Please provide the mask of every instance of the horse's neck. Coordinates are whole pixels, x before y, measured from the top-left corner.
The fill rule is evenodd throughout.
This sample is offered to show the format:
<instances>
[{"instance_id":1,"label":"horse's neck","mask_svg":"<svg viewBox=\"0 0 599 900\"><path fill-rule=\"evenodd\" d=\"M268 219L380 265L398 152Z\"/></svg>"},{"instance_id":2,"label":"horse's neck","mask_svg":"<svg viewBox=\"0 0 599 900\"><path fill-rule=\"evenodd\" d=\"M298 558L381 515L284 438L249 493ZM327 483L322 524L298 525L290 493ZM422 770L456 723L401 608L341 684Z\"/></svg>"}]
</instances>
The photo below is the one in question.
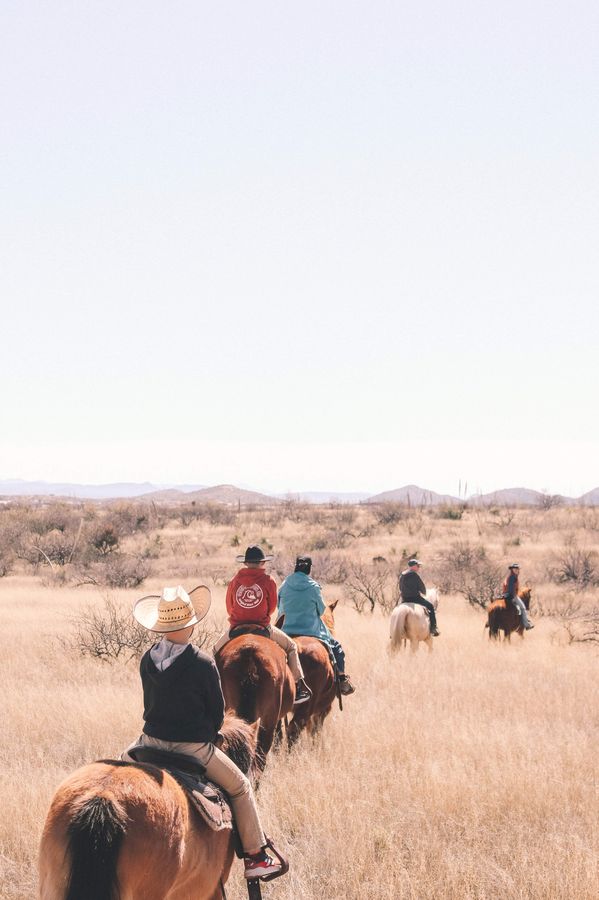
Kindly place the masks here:
<instances>
[{"instance_id":1,"label":"horse's neck","mask_svg":"<svg viewBox=\"0 0 599 900\"><path fill-rule=\"evenodd\" d=\"M321 618L323 622L330 631L333 636L334 634L334 618L332 613L327 609Z\"/></svg>"}]
</instances>

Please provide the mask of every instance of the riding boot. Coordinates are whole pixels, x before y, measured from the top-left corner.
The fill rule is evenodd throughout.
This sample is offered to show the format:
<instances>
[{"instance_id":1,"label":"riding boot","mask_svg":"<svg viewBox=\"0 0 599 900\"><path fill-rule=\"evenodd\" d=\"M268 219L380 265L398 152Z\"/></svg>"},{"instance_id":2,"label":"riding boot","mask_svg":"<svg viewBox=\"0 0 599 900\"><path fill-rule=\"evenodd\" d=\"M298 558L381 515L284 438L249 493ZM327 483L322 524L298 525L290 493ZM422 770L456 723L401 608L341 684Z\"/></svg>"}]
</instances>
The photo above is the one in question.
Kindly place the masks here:
<instances>
[{"instance_id":1,"label":"riding boot","mask_svg":"<svg viewBox=\"0 0 599 900\"><path fill-rule=\"evenodd\" d=\"M295 698L294 705L298 705L302 703L306 702L310 699L312 695L312 691L308 686L303 678L300 678L296 683L296 693Z\"/></svg>"},{"instance_id":2,"label":"riding boot","mask_svg":"<svg viewBox=\"0 0 599 900\"><path fill-rule=\"evenodd\" d=\"M339 673L339 688L342 695L349 695L355 693L355 688L348 677L345 673Z\"/></svg>"}]
</instances>

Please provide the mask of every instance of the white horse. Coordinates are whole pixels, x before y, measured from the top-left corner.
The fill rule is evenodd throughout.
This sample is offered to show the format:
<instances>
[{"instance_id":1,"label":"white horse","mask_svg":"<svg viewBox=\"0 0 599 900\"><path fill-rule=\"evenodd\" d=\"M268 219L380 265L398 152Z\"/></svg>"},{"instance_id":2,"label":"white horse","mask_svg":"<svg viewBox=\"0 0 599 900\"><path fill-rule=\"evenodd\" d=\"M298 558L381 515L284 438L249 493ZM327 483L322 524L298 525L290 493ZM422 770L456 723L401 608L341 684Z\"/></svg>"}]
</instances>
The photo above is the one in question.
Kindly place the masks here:
<instances>
[{"instance_id":1,"label":"white horse","mask_svg":"<svg viewBox=\"0 0 599 900\"><path fill-rule=\"evenodd\" d=\"M420 641L426 643L430 653L434 647L430 629L429 617L424 607L414 603L400 602L392 612L390 622L390 651L395 651L410 642L412 652L417 652ZM436 588L427 589L426 599L430 601L436 610L438 606L438 592Z\"/></svg>"}]
</instances>

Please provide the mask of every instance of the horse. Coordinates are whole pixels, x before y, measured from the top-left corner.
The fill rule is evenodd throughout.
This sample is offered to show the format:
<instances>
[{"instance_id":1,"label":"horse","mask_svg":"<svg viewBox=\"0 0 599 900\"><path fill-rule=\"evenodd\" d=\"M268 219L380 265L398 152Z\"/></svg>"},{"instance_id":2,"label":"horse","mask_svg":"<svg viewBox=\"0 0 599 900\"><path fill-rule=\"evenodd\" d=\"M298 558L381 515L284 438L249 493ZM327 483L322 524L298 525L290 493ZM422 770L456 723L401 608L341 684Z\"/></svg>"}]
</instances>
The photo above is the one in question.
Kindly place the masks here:
<instances>
[{"instance_id":1,"label":"horse","mask_svg":"<svg viewBox=\"0 0 599 900\"><path fill-rule=\"evenodd\" d=\"M234 838L232 829L213 831L192 806L186 793L169 773L152 765L108 759L87 765L72 773L59 787L51 803L42 834L39 855L40 900L190 900L215 900L223 896L223 886L228 878L234 855ZM257 729L227 713L222 729L222 749L252 780L256 774Z\"/></svg>"},{"instance_id":2,"label":"horse","mask_svg":"<svg viewBox=\"0 0 599 900\"><path fill-rule=\"evenodd\" d=\"M329 651L320 639L312 636L293 636L297 646L306 681L312 692L311 699L295 708L293 717L289 725L288 733L289 745L295 743L304 729L314 738L319 734L337 696L338 687ZM338 600L328 605L322 616L322 620L332 634L334 634L334 611Z\"/></svg>"},{"instance_id":3,"label":"horse","mask_svg":"<svg viewBox=\"0 0 599 900\"><path fill-rule=\"evenodd\" d=\"M274 742L278 725L293 709L295 698L295 684L288 666L285 652L272 640L259 634L250 633L235 637L221 648L216 655L215 660L221 676L222 686L226 707L248 723L260 721L258 736L258 765L264 769L266 757Z\"/></svg>"},{"instance_id":4,"label":"horse","mask_svg":"<svg viewBox=\"0 0 599 900\"><path fill-rule=\"evenodd\" d=\"M485 628L489 628L489 639L499 639L499 632L503 631L505 640L510 641L512 632L517 632L522 638L524 634L524 628L521 617L516 606L512 603L502 598L493 600L487 607L488 618ZM532 590L530 586L526 586L517 594L523 602L527 610L529 610Z\"/></svg>"},{"instance_id":5,"label":"horse","mask_svg":"<svg viewBox=\"0 0 599 900\"><path fill-rule=\"evenodd\" d=\"M433 648L433 640L431 635L429 617L424 607L416 603L400 602L392 612L390 622L390 651L394 652L407 644L408 639L413 653L417 651L420 642L425 642L430 653ZM438 606L438 592L436 588L430 588L427 592L426 599L432 603L436 610Z\"/></svg>"}]
</instances>

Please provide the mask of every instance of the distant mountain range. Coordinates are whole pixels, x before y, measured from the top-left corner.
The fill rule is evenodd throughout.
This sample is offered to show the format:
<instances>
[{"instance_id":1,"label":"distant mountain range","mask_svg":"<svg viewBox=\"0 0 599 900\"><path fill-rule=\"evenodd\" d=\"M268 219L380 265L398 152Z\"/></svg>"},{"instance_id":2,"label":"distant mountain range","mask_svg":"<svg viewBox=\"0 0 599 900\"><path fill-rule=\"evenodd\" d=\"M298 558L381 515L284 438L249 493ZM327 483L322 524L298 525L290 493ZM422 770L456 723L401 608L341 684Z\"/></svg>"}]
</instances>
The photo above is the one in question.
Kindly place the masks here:
<instances>
[{"instance_id":1,"label":"distant mountain range","mask_svg":"<svg viewBox=\"0 0 599 900\"><path fill-rule=\"evenodd\" d=\"M107 499L130 498L141 496L153 491L175 487L174 485L159 486L148 482L140 483L122 483L100 484L53 483L42 481L27 481L19 479L0 480L0 495L5 497L10 496L55 496L94 499ZM177 489L183 492L201 489L203 485L178 485Z\"/></svg>"},{"instance_id":2,"label":"distant mountain range","mask_svg":"<svg viewBox=\"0 0 599 900\"><path fill-rule=\"evenodd\" d=\"M453 496L444 494L439 494L433 491L426 490L415 485L408 485L401 488L377 494L368 498L365 502L374 504L390 502L413 506L433 506L449 504L452 505L462 502L457 498Z\"/></svg>"},{"instance_id":3,"label":"distant mountain range","mask_svg":"<svg viewBox=\"0 0 599 900\"><path fill-rule=\"evenodd\" d=\"M464 504L486 506L543 506L557 504L599 506L599 486L577 498L546 494L538 491L520 487L504 489L480 495L472 495L465 499L424 489L416 485L410 485L373 495L363 492L303 492L273 495L226 484L208 487L199 485L157 485L150 483L118 483L91 485L10 479L0 482L0 498L36 496L100 500L142 498L159 502L210 502L237 506L278 504L290 499L311 503L364 503L373 504L394 502L415 507L429 507Z\"/></svg>"},{"instance_id":4,"label":"distant mountain range","mask_svg":"<svg viewBox=\"0 0 599 900\"><path fill-rule=\"evenodd\" d=\"M221 503L227 505L265 505L269 506L282 502L280 498L226 484L189 491L178 489L161 490L145 494L144 499L159 501L214 503Z\"/></svg>"}]
</instances>

